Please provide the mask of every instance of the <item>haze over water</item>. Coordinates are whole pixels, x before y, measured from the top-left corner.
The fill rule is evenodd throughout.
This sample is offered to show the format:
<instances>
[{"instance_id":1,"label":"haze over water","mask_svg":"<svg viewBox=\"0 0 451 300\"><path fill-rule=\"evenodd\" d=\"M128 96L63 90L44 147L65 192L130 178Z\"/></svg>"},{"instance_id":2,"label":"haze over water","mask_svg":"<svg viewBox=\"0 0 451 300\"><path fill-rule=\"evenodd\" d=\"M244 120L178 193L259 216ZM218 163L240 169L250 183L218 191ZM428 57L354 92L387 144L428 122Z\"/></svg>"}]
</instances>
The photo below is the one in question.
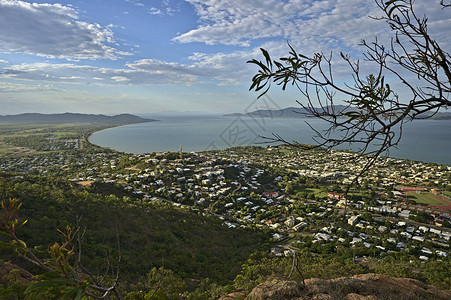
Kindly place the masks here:
<instances>
[{"instance_id":1,"label":"haze over water","mask_svg":"<svg viewBox=\"0 0 451 300\"><path fill-rule=\"evenodd\" d=\"M271 137L273 133L281 135L285 140L308 144L316 144L313 139L314 133L305 122L308 121L316 130L325 128L321 121L313 119L283 119L236 117L208 116L172 117L157 117L161 121L123 126L104 130L93 134L90 139L92 143L120 151L136 154L169 151L179 151L181 145L184 152L201 151L226 148L235 146L256 145L264 145L265 140L259 136ZM400 158L451 165L451 120L420 120L405 124L402 139L398 147L390 150L389 156ZM350 149L347 145L339 149Z\"/></svg>"}]
</instances>

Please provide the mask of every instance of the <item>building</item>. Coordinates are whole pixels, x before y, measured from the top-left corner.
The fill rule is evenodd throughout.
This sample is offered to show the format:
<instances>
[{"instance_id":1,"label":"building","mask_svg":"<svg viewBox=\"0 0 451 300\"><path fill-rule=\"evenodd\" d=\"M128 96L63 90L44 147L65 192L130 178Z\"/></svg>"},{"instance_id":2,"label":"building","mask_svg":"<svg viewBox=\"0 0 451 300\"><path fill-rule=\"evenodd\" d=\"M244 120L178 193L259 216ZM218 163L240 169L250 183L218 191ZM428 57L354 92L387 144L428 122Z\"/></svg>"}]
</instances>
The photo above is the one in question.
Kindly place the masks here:
<instances>
[{"instance_id":1,"label":"building","mask_svg":"<svg viewBox=\"0 0 451 300\"><path fill-rule=\"evenodd\" d=\"M359 216L352 216L352 217L348 219L348 224L353 226L357 224Z\"/></svg>"}]
</instances>

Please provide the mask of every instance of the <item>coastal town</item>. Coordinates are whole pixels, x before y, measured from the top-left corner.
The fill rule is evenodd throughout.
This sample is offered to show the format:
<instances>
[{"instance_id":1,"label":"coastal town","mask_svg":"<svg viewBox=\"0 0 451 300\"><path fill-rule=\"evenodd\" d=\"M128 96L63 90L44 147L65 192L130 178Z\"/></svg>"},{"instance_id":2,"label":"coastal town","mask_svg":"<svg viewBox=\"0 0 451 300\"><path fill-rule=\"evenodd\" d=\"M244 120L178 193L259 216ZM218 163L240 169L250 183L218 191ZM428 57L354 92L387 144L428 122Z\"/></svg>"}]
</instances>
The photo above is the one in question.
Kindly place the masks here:
<instances>
[{"instance_id":1,"label":"coastal town","mask_svg":"<svg viewBox=\"0 0 451 300\"><path fill-rule=\"evenodd\" d=\"M0 79L0 299L235 300L303 300L420 299L451 300L451 66L451 13L451 0L298 1L294 0L246 1L139 1L48 1L0 0Z\"/></svg>"},{"instance_id":2,"label":"coastal town","mask_svg":"<svg viewBox=\"0 0 451 300\"><path fill-rule=\"evenodd\" d=\"M127 154L96 147L88 151L76 151L78 147L69 151L56 151L24 156L0 156L0 170L12 174L27 174L64 177L82 187L98 184L114 185L144 202L166 202L182 209L193 210L220 218L225 226L258 228L271 231L273 248L267 250L276 256L290 255L292 251L308 248L310 252L331 253L339 246L347 247L355 253L355 259L363 261L368 257L380 257L396 252L403 252L422 260L450 258L451 231L451 167L447 166L385 157L380 157L372 168L360 178L359 185L354 185L346 196L343 192L366 163L366 157L348 151L302 150L288 146L240 147L196 153L172 152L141 154Z\"/></svg>"}]
</instances>

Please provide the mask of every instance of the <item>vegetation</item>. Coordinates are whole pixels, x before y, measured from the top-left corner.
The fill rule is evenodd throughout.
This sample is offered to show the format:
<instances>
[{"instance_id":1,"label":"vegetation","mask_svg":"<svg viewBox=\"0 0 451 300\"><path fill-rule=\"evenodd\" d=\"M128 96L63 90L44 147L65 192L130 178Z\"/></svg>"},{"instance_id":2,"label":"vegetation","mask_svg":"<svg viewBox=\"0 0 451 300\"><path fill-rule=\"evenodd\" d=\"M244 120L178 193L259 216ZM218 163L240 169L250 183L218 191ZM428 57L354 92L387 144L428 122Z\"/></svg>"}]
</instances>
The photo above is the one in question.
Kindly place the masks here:
<instances>
[{"instance_id":1,"label":"vegetation","mask_svg":"<svg viewBox=\"0 0 451 300\"><path fill-rule=\"evenodd\" d=\"M246 257L256 249L263 247L268 239L263 233L248 229L234 229L223 226L217 218L205 217L196 213L161 203L143 203L137 199L125 196L121 198L114 195L106 196L98 193L92 188L80 189L63 181L56 182L40 178L14 179L9 176L3 176L0 180L0 188L4 199L21 199L22 206L20 210L21 220L29 220L17 233L21 240L27 241L28 248L33 250L40 259L45 259L47 250L60 238L59 229L75 224L83 231L83 266L96 274L102 274L109 260L112 265L119 264L117 260L120 255L121 285L130 288L129 284L138 282L155 268L165 268L165 272L172 272L184 286L189 282L205 280L225 284L234 279ZM36 274L42 271L30 265L3 248L2 258L7 259L32 271ZM120 253L118 247L117 236L120 244ZM154 286L148 283L148 290ZM196 285L190 287L192 292ZM163 291L168 287L162 286Z\"/></svg>"}]
</instances>

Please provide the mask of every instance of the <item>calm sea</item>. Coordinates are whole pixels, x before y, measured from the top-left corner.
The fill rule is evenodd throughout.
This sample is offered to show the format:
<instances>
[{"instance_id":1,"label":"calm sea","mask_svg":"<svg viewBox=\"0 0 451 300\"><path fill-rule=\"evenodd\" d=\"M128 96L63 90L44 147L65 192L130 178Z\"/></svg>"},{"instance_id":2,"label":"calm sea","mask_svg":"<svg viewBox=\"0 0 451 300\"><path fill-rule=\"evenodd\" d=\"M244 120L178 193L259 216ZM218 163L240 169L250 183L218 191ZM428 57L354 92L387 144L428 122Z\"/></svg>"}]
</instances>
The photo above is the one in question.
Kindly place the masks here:
<instances>
[{"instance_id":1,"label":"calm sea","mask_svg":"<svg viewBox=\"0 0 451 300\"><path fill-rule=\"evenodd\" d=\"M266 140L262 137L270 137L274 134L278 134L286 140L307 144L315 144L313 137L314 133L306 123L306 120L315 128L320 130L326 128L320 120L310 119L282 119L239 117L205 116L179 117L157 117L161 121L123 126L104 130L93 134L90 139L92 143L124 152L135 154L168 151L179 151L181 145L184 152L201 151L247 145L262 145ZM390 151L388 156L451 165L451 120L420 120L408 123L404 127L402 139L397 148ZM340 149L350 148L356 150L356 148L344 146Z\"/></svg>"}]
</instances>

